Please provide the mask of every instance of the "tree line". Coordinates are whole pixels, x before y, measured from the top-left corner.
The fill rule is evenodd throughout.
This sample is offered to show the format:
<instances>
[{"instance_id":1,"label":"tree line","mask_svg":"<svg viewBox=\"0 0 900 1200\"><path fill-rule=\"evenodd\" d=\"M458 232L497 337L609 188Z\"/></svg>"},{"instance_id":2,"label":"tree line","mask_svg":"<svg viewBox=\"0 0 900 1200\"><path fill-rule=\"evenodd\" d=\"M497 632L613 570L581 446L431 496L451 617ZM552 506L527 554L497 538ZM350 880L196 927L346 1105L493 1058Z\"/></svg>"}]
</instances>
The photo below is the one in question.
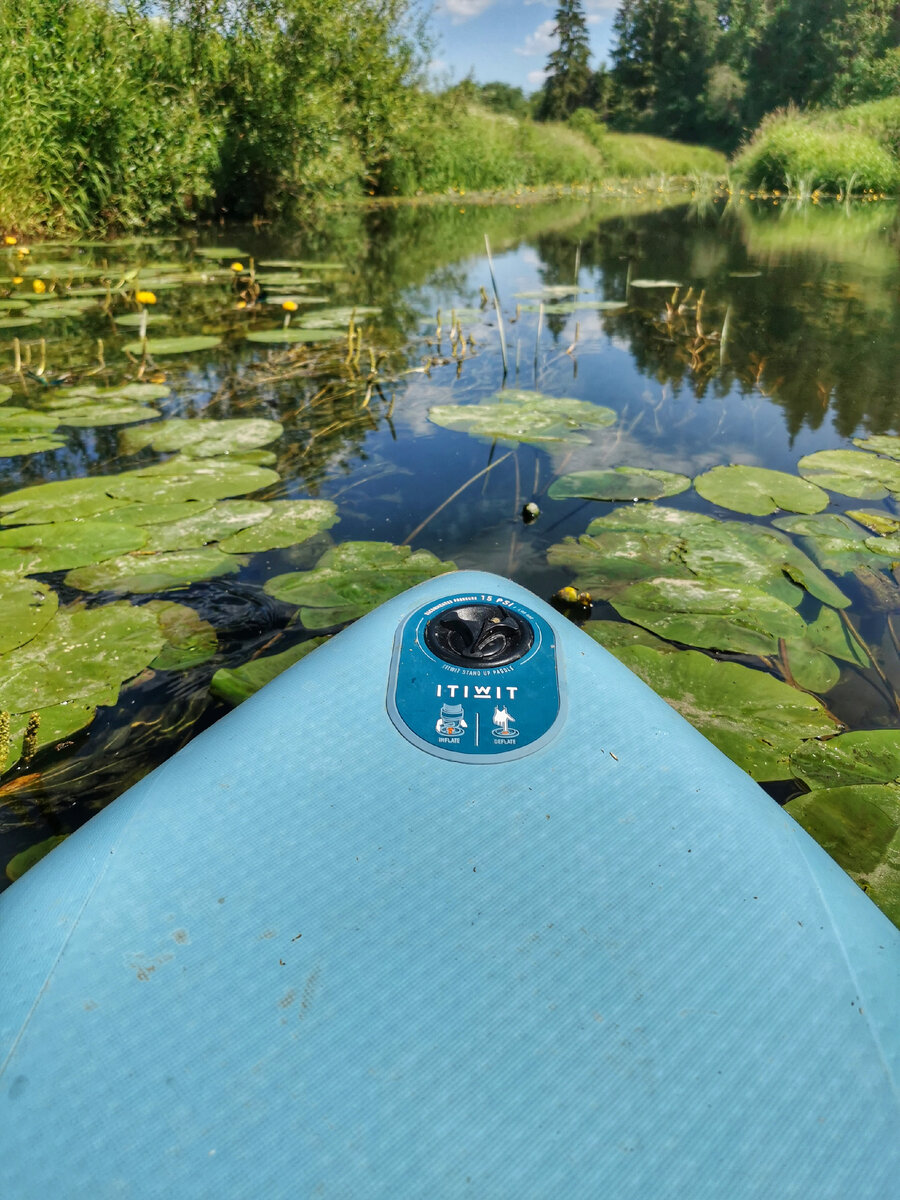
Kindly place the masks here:
<instances>
[{"instance_id":1,"label":"tree line","mask_svg":"<svg viewBox=\"0 0 900 1200\"><path fill-rule=\"evenodd\" d=\"M896 0L622 0L616 13L610 63L591 70L587 25L580 0L561 0L555 11L558 45L549 56L545 83L533 102L535 117L546 120L563 120L585 107L613 128L649 132L683 140L707 142L729 150L770 111L790 105L832 107L900 95L900 2Z\"/></svg>"}]
</instances>

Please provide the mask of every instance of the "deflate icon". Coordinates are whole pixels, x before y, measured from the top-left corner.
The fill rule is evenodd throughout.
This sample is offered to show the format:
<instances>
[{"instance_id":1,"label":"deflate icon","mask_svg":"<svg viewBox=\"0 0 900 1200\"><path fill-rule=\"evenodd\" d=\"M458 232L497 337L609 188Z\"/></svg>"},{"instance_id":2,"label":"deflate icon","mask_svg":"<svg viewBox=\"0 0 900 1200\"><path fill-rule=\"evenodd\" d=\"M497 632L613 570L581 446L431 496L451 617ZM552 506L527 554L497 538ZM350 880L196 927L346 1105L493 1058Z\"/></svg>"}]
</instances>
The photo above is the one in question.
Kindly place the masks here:
<instances>
[{"instance_id":1,"label":"deflate icon","mask_svg":"<svg viewBox=\"0 0 900 1200\"><path fill-rule=\"evenodd\" d=\"M511 727L510 723L514 720L513 716L509 713L505 705L503 708L495 707L493 717L493 736L500 738L513 738L518 736L518 730Z\"/></svg>"},{"instance_id":2,"label":"deflate icon","mask_svg":"<svg viewBox=\"0 0 900 1200\"><path fill-rule=\"evenodd\" d=\"M450 705L446 704L442 706L440 715L436 723L435 730L439 736L459 737L467 728L467 723L464 718L463 705Z\"/></svg>"}]
</instances>

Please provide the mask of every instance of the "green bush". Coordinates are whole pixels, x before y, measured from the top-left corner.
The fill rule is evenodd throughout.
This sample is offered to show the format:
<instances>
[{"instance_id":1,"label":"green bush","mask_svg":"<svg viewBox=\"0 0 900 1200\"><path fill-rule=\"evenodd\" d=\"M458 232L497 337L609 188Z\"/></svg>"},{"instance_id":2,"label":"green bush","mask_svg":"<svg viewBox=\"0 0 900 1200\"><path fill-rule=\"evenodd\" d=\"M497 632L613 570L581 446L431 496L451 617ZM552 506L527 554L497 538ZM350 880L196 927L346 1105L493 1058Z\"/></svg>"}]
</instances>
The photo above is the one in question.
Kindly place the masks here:
<instances>
[{"instance_id":1,"label":"green bush","mask_svg":"<svg viewBox=\"0 0 900 1200\"><path fill-rule=\"evenodd\" d=\"M900 162L892 148L896 144L899 101L889 99L836 112L803 114L794 110L776 113L765 119L733 164L734 173L740 182L753 187L793 187L808 190L847 191L852 180L853 190L871 189L893 193L900 185Z\"/></svg>"}]
</instances>

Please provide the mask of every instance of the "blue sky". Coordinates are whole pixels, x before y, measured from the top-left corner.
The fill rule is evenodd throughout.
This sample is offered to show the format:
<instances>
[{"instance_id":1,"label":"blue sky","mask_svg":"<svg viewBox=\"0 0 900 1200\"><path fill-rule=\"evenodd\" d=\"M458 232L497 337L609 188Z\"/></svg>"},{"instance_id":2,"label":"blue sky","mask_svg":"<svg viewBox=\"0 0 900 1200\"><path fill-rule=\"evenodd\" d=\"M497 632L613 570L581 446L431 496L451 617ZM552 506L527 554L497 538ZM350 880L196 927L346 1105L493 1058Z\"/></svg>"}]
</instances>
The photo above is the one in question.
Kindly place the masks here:
<instances>
[{"instance_id":1,"label":"blue sky","mask_svg":"<svg viewBox=\"0 0 900 1200\"><path fill-rule=\"evenodd\" d=\"M437 82L457 82L472 71L477 82L498 80L522 87L528 94L541 85L548 54L556 45L552 36L556 0L435 0L431 27L437 38L431 77ZM611 37L612 20L620 0L582 0L592 46L592 66L604 61Z\"/></svg>"}]
</instances>

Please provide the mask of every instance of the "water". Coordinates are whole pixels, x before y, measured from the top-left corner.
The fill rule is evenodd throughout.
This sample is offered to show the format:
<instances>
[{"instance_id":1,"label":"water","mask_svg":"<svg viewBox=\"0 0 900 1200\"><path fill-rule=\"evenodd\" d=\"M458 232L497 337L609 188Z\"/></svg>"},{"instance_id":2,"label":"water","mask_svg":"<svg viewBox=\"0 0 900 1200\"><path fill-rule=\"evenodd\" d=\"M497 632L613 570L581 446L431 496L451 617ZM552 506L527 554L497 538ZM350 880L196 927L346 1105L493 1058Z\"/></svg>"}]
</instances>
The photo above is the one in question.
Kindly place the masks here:
<instances>
[{"instance_id":1,"label":"water","mask_svg":"<svg viewBox=\"0 0 900 1200\"><path fill-rule=\"evenodd\" d=\"M317 498L335 502L340 522L307 545L254 553L238 573L152 594L193 607L219 634L216 656L188 669L144 672L85 729L46 748L0 778L0 867L29 845L67 833L227 710L208 690L214 670L288 648L310 635L297 623L295 608L264 593L261 585L280 573L311 567L330 542L377 540L426 549L445 561L511 576L547 599L573 580L570 567L548 564L547 550L620 505L591 499L553 500L546 491L558 475L625 464L694 476L722 463L757 465L794 474L803 454L852 446L851 437L900 433L900 273L896 206L881 202L845 207L688 203L672 206L653 195L612 206L587 200L512 206L447 206L345 211L305 235L261 228L203 230L191 240L34 248L26 259L11 249L0 263L0 292L31 299L33 274L12 286L13 273L48 262L101 266L114 284L138 268L125 286L154 286L166 336L200 332L224 339L214 350L144 364L121 349L137 332L116 327L112 318L135 306L118 294L82 316L0 330L0 383L14 388L6 407L40 408L57 380L111 384L138 377L165 381L171 393L158 403L163 417L265 417L283 422L284 434L271 446L280 480L262 490L262 499ZM616 423L588 432L589 442L552 448L480 439L430 422L432 406L475 403L504 386L504 374L483 238L489 233L508 349L507 385L608 406ZM892 562L887 557L874 582L834 577L851 598L851 619L878 663L863 670L841 662L840 680L821 698L847 729L900 728L895 689L900 688ZM308 287L334 304L382 309L360 320L364 337L356 366L345 335L328 347L270 347L243 340L248 329L280 326L283 312L276 304L240 306L253 262L300 260L343 262ZM121 472L169 456L152 450L122 454L119 426L63 428L60 449L0 459L0 494L48 480ZM577 284L586 298L626 302L612 311L535 312L516 293ZM862 508L896 516L900 506L892 496L870 501L829 493L829 514ZM57 571L39 576L66 602L108 603L110 593L86 594ZM754 520L708 503L693 490L657 502L731 519ZM241 269L195 255L196 245L241 250ZM51 290L77 289L78 271L62 265L44 275ZM179 281L189 264L221 271L211 284ZM767 787L781 801L804 789L794 781L768 780ZM779 674L777 662L729 653L737 661ZM591 617L618 619L609 602L597 598ZM15 375L12 339L29 362ZM538 503L539 519L522 521L524 503ZM450 332L457 310L466 350ZM671 281L666 287L634 286L647 279Z\"/></svg>"}]
</instances>

